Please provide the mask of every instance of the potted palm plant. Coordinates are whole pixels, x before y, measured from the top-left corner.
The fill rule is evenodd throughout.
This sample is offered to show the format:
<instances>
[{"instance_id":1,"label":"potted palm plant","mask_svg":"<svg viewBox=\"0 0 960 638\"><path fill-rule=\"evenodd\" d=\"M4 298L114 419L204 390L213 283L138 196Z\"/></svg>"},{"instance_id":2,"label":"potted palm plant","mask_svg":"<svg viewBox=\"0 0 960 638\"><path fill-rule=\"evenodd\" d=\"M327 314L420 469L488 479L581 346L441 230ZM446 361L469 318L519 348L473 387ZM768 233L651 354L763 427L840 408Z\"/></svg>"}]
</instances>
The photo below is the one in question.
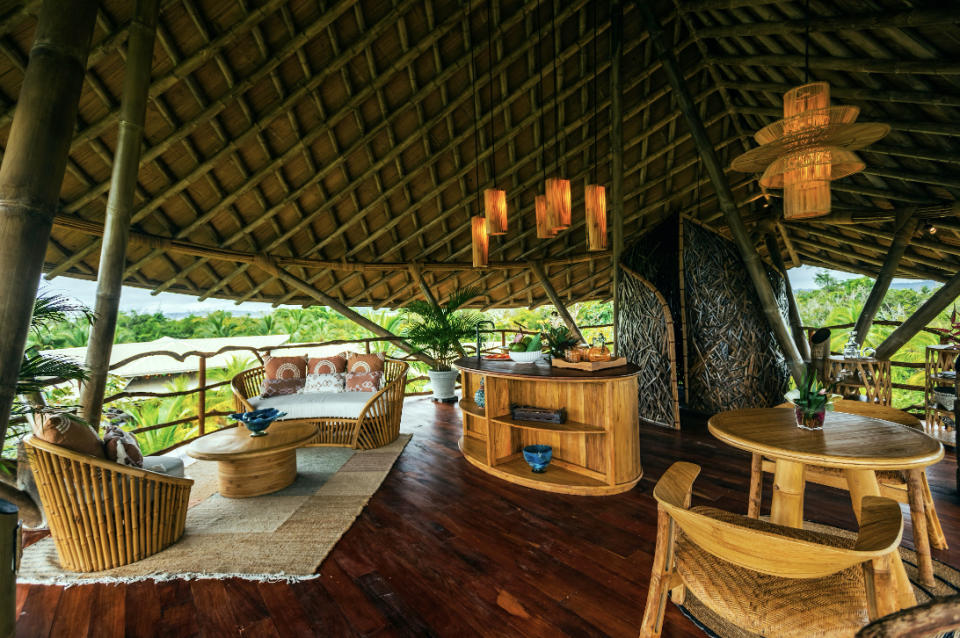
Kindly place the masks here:
<instances>
[{"instance_id":1,"label":"potted palm plant","mask_svg":"<svg viewBox=\"0 0 960 638\"><path fill-rule=\"evenodd\" d=\"M466 311L461 308L481 293L479 288L467 287L454 290L444 305L423 300L414 300L406 306L403 316L404 322L402 336L422 353L431 358L434 363L428 371L434 400L447 401L457 398L454 391L458 372L451 368L453 361L466 355L460 342L473 335L480 316L477 312Z\"/></svg>"}]
</instances>

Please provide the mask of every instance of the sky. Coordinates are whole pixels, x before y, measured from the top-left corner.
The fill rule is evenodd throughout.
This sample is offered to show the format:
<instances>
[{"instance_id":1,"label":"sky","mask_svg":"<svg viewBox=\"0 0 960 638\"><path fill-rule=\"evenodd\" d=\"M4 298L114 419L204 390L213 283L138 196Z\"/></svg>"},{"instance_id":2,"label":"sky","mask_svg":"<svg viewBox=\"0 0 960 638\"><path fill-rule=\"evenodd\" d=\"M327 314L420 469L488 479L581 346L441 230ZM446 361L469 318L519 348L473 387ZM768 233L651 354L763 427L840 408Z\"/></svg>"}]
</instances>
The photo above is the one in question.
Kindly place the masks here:
<instances>
[{"instance_id":1,"label":"sky","mask_svg":"<svg viewBox=\"0 0 960 638\"><path fill-rule=\"evenodd\" d=\"M124 286L121 297L121 310L129 312L147 313L160 312L167 314L189 314L205 315L217 310L223 310L235 313L269 313L273 307L266 303L244 302L240 306L229 300L209 299L199 302L195 296L164 292L153 296L147 289ZM60 276L51 281L41 280L41 289L63 294L93 308L95 304L96 282ZM817 287L814 279L816 274L825 269L808 266L802 266L788 270L790 280L794 290L813 289ZM831 275L841 280L859 277L862 275L830 270ZM894 283L912 281L904 279L895 279Z\"/></svg>"}]
</instances>

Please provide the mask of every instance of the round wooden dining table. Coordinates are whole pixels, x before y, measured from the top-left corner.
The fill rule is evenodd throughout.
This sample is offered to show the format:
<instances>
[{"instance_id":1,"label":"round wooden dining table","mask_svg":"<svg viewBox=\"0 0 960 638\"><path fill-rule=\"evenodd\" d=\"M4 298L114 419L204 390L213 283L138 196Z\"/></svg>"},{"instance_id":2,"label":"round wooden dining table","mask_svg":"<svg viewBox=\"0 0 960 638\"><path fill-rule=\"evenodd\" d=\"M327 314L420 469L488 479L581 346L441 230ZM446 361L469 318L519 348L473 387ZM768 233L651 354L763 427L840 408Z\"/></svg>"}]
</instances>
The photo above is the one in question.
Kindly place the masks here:
<instances>
[{"instance_id":1,"label":"round wooden dining table","mask_svg":"<svg viewBox=\"0 0 960 638\"><path fill-rule=\"evenodd\" d=\"M804 471L806 464L842 469L846 476L854 512L859 520L861 499L868 495L880 496L880 488L875 472L879 470L907 470L924 468L940 461L944 454L943 445L919 430L888 421L856 414L828 412L822 430L813 431L797 428L794 410L782 408L758 408L727 411L715 415L708 420L708 429L716 438L730 445L775 460L773 499L771 506L771 523L798 528L803 524ZM894 553L892 568L896 576L898 601L901 608L916 605L916 600L898 553Z\"/></svg>"}]
</instances>

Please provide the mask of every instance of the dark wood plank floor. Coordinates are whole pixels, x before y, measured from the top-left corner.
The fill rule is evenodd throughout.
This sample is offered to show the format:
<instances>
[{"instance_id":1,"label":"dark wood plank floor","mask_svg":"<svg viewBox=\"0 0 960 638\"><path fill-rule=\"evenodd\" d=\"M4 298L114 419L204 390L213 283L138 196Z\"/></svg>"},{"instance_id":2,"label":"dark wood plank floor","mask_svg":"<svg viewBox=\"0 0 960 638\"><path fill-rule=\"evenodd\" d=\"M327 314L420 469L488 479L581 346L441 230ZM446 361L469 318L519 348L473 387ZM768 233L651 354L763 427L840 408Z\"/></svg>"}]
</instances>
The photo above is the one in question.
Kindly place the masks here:
<instances>
[{"instance_id":1,"label":"dark wood plank floor","mask_svg":"<svg viewBox=\"0 0 960 638\"><path fill-rule=\"evenodd\" d=\"M695 502L746 512L747 456L715 441L706 433L703 420L686 414L682 433L645 426L641 434L645 479L628 494L598 498L551 495L507 484L478 471L463 460L457 448L461 420L455 407L418 399L407 401L403 424L415 436L370 504L321 566L319 579L292 585L238 580L207 580L70 587L18 586L18 637L249 636L635 636L640 622L655 542L656 508L650 493L653 483L673 461L683 459L699 463L704 469L695 486ZM960 505L954 483L956 463L949 457L929 473L950 550L936 553L938 559L960 566ZM853 529L855 524L845 493L810 485L806 510L808 519ZM701 636L700 631L671 605L667 615L664 636ZM768 477L765 507L770 504Z\"/></svg>"}]
</instances>

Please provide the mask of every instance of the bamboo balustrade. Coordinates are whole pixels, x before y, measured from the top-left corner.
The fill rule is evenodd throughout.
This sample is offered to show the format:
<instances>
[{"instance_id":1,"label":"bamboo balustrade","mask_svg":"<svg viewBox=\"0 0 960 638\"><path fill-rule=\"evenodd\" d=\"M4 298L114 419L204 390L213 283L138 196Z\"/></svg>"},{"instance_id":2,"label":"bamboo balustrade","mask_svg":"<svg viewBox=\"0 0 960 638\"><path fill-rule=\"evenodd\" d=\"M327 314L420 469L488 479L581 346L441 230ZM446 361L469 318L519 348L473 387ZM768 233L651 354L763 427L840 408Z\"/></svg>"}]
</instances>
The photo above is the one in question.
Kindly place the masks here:
<instances>
[{"instance_id":1,"label":"bamboo balustrade","mask_svg":"<svg viewBox=\"0 0 960 638\"><path fill-rule=\"evenodd\" d=\"M210 392L231 384L230 379L207 384L207 359L229 352L249 353L256 357L257 363L262 365L264 356L269 356L275 351L326 347L338 345L349 346L361 346L366 353L372 353L375 344L395 344L401 337L374 337L361 339L286 344L261 348L249 346L226 346L213 352L191 351L183 353L162 350L139 353L110 365L109 370L114 371L135 361L152 356L164 356L182 362L192 357L197 357L198 387L190 389L166 392L140 391L122 391L106 397L103 402L104 408L114 402L125 399L158 399L198 395L198 409L195 415L129 430L133 435L196 422L197 426L197 435L185 438L174 445L152 453L161 455L188 443L199 437L221 428L208 429L208 419L226 416L235 410L207 410L207 400ZM521 332L525 334L536 334L536 331L501 328L485 334L499 334L499 340L485 342L481 352L487 354L498 351L509 343L509 336ZM404 397L429 395L429 391L411 391L410 385L429 380L426 375L408 376ZM582 326L580 330L599 330L612 327L612 323ZM62 378L45 380L44 385L48 387L65 382ZM464 348L467 353L475 356L476 344L466 343ZM397 359L409 362L415 358L412 354Z\"/></svg>"}]
</instances>

